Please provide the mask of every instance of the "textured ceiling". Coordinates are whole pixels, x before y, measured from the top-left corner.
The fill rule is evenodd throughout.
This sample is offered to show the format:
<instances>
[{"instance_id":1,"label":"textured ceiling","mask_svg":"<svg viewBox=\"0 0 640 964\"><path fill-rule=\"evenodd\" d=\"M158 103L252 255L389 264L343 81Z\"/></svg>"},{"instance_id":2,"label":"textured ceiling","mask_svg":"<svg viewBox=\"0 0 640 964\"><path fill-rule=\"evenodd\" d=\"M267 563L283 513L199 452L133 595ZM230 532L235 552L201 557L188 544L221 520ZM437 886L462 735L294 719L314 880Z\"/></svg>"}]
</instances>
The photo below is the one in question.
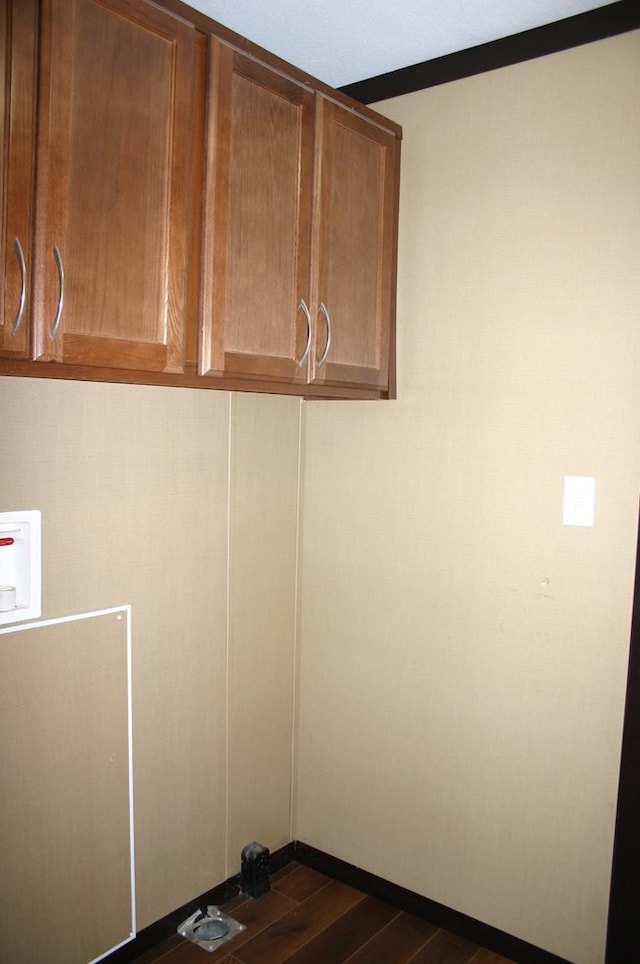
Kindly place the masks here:
<instances>
[{"instance_id":1,"label":"textured ceiling","mask_svg":"<svg viewBox=\"0 0 640 964\"><path fill-rule=\"evenodd\" d=\"M540 26L608 4L613 0L188 0L190 5L333 87L339 87Z\"/></svg>"}]
</instances>

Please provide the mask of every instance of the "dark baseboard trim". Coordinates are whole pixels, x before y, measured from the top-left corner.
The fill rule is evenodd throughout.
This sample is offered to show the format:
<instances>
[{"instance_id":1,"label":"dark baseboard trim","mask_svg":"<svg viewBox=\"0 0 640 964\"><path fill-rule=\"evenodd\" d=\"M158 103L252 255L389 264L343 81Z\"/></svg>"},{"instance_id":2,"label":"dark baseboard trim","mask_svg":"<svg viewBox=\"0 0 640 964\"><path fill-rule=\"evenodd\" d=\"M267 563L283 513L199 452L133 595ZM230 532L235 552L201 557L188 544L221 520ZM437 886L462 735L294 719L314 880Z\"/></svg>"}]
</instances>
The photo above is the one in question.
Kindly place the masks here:
<instances>
[{"instance_id":1,"label":"dark baseboard trim","mask_svg":"<svg viewBox=\"0 0 640 964\"><path fill-rule=\"evenodd\" d=\"M635 0L620 0L593 10L499 40L393 71L341 87L342 92L364 104L369 104L543 56L640 28L640 7Z\"/></svg>"},{"instance_id":2,"label":"dark baseboard trim","mask_svg":"<svg viewBox=\"0 0 640 964\"><path fill-rule=\"evenodd\" d=\"M417 894L355 866L316 849L298 840L294 845L294 859L300 863L317 870L329 876L434 924L521 964L570 964L566 960L434 901Z\"/></svg>"},{"instance_id":3,"label":"dark baseboard trim","mask_svg":"<svg viewBox=\"0 0 640 964\"><path fill-rule=\"evenodd\" d=\"M179 924L197 910L207 904L221 905L240 894L240 875L239 873L197 897L140 931L132 941L110 954L105 960L106 964L130 964L147 951L161 943L176 933ZM271 854L269 859L270 873L274 873L295 859L293 843L289 843Z\"/></svg>"}]
</instances>

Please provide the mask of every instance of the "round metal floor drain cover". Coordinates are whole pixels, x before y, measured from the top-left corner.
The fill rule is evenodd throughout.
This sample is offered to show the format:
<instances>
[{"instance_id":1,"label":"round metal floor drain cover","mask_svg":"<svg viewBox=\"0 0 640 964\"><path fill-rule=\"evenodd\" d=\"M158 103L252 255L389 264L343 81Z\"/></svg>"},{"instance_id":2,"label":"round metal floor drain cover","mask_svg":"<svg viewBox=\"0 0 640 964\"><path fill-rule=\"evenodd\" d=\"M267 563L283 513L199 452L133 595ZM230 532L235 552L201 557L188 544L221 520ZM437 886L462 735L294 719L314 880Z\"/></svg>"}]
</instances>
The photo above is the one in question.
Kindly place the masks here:
<instances>
[{"instance_id":1,"label":"round metal floor drain cover","mask_svg":"<svg viewBox=\"0 0 640 964\"><path fill-rule=\"evenodd\" d=\"M202 924L196 923L194 927L194 935L197 940L211 941L220 939L229 933L229 924L223 919L218 918L216 919L205 919Z\"/></svg>"},{"instance_id":2,"label":"round metal floor drain cover","mask_svg":"<svg viewBox=\"0 0 640 964\"><path fill-rule=\"evenodd\" d=\"M214 905L207 905L194 913L179 925L177 929L180 935L206 951L213 952L245 930L246 926L227 915Z\"/></svg>"}]
</instances>

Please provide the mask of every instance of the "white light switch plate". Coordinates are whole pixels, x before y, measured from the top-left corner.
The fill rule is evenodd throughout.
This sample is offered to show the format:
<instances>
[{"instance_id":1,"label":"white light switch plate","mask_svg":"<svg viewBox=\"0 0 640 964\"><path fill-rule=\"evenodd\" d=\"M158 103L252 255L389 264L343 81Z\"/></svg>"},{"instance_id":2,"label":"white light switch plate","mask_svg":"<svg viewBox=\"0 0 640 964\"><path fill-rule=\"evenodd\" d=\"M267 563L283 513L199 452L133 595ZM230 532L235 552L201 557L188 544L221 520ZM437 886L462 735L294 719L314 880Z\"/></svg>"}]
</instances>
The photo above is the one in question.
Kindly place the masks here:
<instances>
[{"instance_id":1,"label":"white light switch plate","mask_svg":"<svg viewBox=\"0 0 640 964\"><path fill-rule=\"evenodd\" d=\"M564 476L563 525L593 527L594 521L595 478L591 477L573 476Z\"/></svg>"}]
</instances>

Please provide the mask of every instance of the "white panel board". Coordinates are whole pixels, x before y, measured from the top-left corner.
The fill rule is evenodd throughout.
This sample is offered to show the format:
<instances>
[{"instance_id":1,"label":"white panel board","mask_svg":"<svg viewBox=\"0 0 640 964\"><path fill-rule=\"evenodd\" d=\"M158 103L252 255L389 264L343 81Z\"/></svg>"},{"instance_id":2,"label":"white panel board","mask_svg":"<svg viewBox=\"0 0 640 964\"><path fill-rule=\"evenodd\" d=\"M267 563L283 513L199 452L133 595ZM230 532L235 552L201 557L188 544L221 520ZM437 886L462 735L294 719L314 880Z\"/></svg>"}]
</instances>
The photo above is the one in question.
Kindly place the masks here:
<instances>
[{"instance_id":1,"label":"white panel board","mask_svg":"<svg viewBox=\"0 0 640 964\"><path fill-rule=\"evenodd\" d=\"M129 606L0 630L0 866L0 927L3 963L28 964L40 959L50 964L81 964L98 959L135 936L131 756L131 662Z\"/></svg>"}]
</instances>

